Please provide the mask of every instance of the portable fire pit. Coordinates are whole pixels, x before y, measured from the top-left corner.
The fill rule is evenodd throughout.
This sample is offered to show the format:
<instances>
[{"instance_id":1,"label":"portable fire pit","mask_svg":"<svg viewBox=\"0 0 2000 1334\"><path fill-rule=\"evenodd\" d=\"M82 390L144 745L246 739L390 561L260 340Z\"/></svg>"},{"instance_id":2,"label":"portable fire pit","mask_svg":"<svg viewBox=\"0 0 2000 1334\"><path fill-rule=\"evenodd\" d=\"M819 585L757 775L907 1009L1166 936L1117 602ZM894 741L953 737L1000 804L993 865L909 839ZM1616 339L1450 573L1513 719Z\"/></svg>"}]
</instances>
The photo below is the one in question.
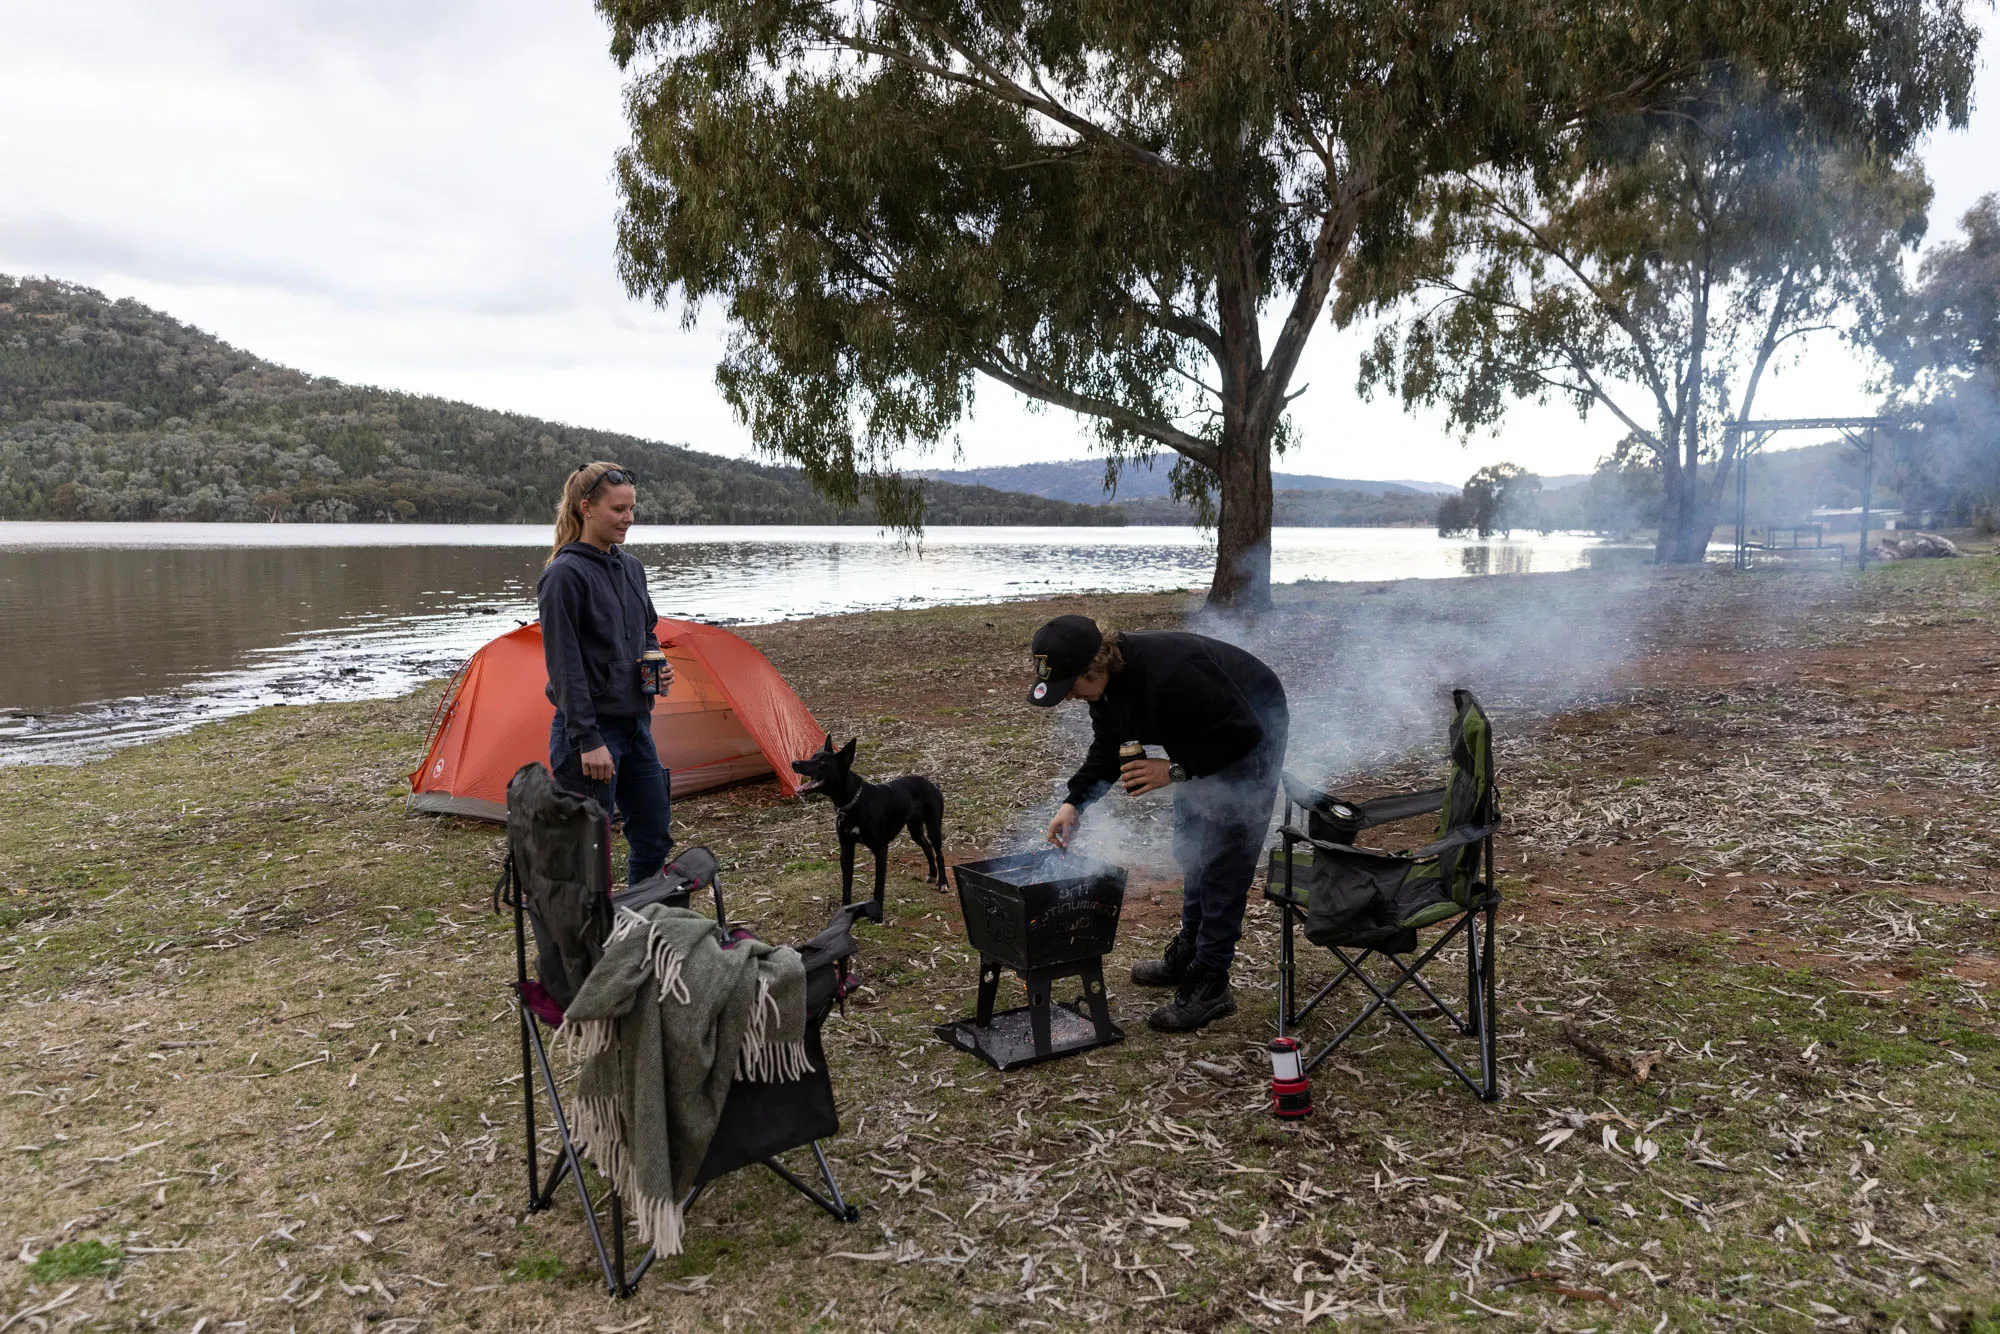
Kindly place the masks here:
<instances>
[{"instance_id":1,"label":"portable fire pit","mask_svg":"<svg viewBox=\"0 0 2000 1334\"><path fill-rule=\"evenodd\" d=\"M937 1027L938 1036L1003 1071L1121 1041L1125 1033L1110 1020L1101 959L1113 947L1127 879L1126 869L1057 851L1035 851L957 865L953 869L969 941L982 957L976 1015ZM1028 1005L994 1013L1003 968L1017 972L1028 990ZM1077 1002L1050 1004L1052 984L1069 976L1081 979L1085 993Z\"/></svg>"}]
</instances>

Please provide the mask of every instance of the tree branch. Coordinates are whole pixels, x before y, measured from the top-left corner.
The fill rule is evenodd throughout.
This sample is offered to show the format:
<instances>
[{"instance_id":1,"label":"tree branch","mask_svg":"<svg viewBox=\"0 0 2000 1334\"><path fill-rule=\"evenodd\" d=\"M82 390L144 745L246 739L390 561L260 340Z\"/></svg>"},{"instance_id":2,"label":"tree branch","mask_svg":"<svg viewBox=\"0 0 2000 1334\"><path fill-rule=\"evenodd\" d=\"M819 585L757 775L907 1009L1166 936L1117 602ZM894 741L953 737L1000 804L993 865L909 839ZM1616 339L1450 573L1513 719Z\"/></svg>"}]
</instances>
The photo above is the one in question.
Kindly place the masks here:
<instances>
[{"instance_id":1,"label":"tree branch","mask_svg":"<svg viewBox=\"0 0 2000 1334\"><path fill-rule=\"evenodd\" d=\"M1468 179L1468 183L1486 198L1488 209L1514 225L1536 248L1562 265L1597 303L1608 319L1624 333L1640 358L1647 386L1664 421L1678 418L1667 396L1667 378L1658 363L1656 353L1629 313L1611 299L1601 286L1588 276L1577 262L1538 225L1506 204L1498 194L1481 183Z\"/></svg>"},{"instance_id":2,"label":"tree branch","mask_svg":"<svg viewBox=\"0 0 2000 1334\"><path fill-rule=\"evenodd\" d=\"M896 63L910 70L978 92L1044 116L1082 138L1113 149L1152 170L1169 175L1178 175L1181 169L1165 157L1068 108L1051 96L1029 89L968 46L923 17L889 2L883 6L898 13L905 21L960 57L984 79L924 59L910 51L868 39L839 25L813 24L823 41L860 53Z\"/></svg>"},{"instance_id":3,"label":"tree branch","mask_svg":"<svg viewBox=\"0 0 2000 1334\"><path fill-rule=\"evenodd\" d=\"M1212 470L1219 470L1220 456L1215 445L1111 401L1065 389L1008 362L997 352L973 359L972 364L983 373L1029 397L1098 418L1167 447Z\"/></svg>"},{"instance_id":4,"label":"tree branch","mask_svg":"<svg viewBox=\"0 0 2000 1334\"><path fill-rule=\"evenodd\" d=\"M1360 205L1373 186L1367 173L1355 173L1330 200L1313 243L1312 255L1258 384L1258 401L1253 410L1262 419L1274 417L1289 400L1285 392L1331 289L1338 268L1358 225Z\"/></svg>"}]
</instances>

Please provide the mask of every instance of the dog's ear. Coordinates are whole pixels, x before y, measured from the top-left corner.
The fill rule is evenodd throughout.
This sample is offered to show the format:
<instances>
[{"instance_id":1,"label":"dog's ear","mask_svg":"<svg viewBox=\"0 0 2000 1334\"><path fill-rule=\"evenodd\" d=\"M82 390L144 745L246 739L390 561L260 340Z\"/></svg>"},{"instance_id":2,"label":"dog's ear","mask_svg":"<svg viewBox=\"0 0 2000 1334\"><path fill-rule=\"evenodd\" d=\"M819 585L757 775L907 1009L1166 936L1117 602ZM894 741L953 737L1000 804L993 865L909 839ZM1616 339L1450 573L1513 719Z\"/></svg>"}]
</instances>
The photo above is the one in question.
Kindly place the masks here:
<instances>
[{"instance_id":1,"label":"dog's ear","mask_svg":"<svg viewBox=\"0 0 2000 1334\"><path fill-rule=\"evenodd\" d=\"M834 748L830 733L826 733L823 745L823 749L828 752L832 752Z\"/></svg>"},{"instance_id":2,"label":"dog's ear","mask_svg":"<svg viewBox=\"0 0 2000 1334\"><path fill-rule=\"evenodd\" d=\"M858 736L849 740L839 753L841 760L851 764L856 752L858 741Z\"/></svg>"}]
</instances>

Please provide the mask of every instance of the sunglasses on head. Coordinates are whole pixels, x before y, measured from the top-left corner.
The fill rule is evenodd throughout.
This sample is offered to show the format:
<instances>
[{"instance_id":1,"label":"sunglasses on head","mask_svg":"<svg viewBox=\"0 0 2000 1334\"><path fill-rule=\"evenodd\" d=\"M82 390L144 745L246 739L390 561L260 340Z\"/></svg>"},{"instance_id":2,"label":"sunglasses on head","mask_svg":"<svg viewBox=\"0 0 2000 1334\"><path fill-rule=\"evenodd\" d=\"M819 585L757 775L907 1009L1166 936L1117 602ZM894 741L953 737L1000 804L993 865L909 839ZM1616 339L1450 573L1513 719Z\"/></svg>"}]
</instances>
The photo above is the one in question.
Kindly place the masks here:
<instances>
[{"instance_id":1,"label":"sunglasses on head","mask_svg":"<svg viewBox=\"0 0 2000 1334\"><path fill-rule=\"evenodd\" d=\"M595 479L585 491L583 498L587 498L603 485L637 485L637 474L628 469L612 468L606 470ZM578 467L575 471L583 473L590 465L585 464Z\"/></svg>"}]
</instances>

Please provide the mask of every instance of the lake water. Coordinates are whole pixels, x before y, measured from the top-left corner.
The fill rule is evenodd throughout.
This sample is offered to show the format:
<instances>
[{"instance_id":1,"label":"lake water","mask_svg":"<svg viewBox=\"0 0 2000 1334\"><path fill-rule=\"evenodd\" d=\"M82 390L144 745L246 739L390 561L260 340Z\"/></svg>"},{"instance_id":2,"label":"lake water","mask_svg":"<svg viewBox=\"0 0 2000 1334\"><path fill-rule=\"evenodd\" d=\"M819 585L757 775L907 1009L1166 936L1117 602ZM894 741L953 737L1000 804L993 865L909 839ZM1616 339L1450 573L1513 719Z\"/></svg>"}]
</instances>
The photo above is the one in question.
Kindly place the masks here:
<instances>
[{"instance_id":1,"label":"lake water","mask_svg":"<svg viewBox=\"0 0 2000 1334\"><path fill-rule=\"evenodd\" d=\"M0 763L76 759L275 702L388 697L456 669L480 644L534 616L533 584L547 550L545 525L72 524L0 522ZM633 528L629 547L648 567L654 602L663 615L742 625L860 610L1028 599L1073 592L1132 592L1207 587L1212 567L1213 541L1192 528L934 528L915 545L857 527L640 527ZM1383 580L1568 570L1636 553L1572 534L1489 541L1446 540L1425 529L1277 529L1273 543L1273 579Z\"/></svg>"}]
</instances>

